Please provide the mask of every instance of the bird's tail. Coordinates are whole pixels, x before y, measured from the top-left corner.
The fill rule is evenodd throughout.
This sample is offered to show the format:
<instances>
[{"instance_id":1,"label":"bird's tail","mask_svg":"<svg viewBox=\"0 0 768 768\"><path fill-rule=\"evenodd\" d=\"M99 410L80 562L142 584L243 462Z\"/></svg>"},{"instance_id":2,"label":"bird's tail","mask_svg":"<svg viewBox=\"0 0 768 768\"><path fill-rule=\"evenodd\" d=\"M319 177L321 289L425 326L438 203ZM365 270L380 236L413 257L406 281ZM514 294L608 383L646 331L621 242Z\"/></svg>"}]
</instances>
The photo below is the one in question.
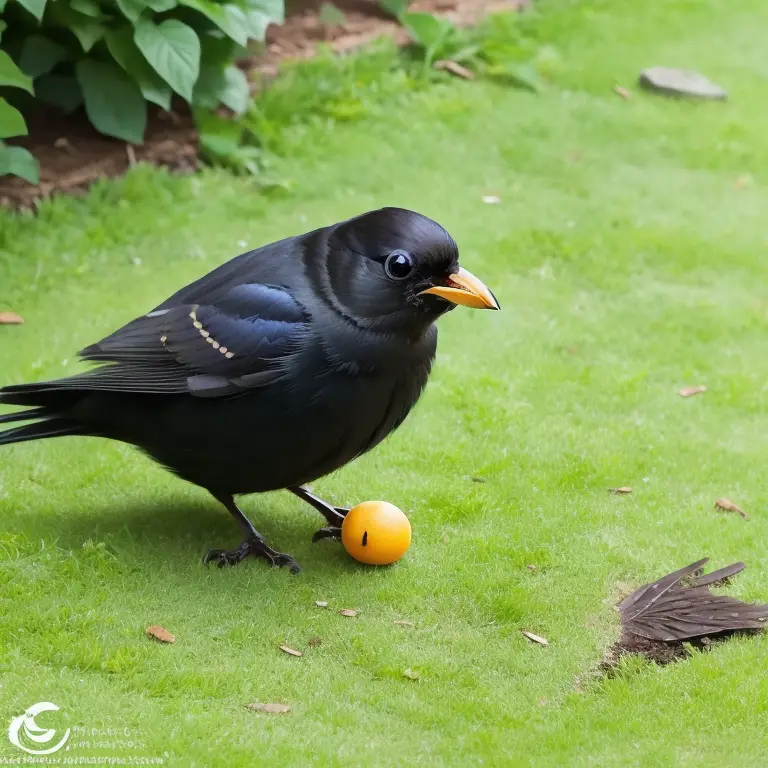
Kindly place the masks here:
<instances>
[{"instance_id":1,"label":"bird's tail","mask_svg":"<svg viewBox=\"0 0 768 768\"><path fill-rule=\"evenodd\" d=\"M67 417L67 412L74 404L74 393L67 393L68 397L62 397L63 393L50 391L31 385L22 385L0 389L0 405L38 406L6 414L0 414L0 425L18 422L34 422L22 426L0 431L0 445L16 443L59 436L92 434L77 420Z\"/></svg>"}]
</instances>

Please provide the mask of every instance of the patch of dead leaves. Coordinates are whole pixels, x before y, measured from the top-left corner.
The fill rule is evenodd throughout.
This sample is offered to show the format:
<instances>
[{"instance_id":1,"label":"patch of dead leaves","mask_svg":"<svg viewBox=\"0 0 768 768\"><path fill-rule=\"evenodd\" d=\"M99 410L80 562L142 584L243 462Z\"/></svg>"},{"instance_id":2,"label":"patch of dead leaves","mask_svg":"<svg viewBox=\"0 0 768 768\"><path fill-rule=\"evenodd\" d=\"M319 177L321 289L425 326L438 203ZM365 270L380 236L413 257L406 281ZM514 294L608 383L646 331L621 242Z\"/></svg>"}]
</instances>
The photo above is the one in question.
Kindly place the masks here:
<instances>
[{"instance_id":1,"label":"patch of dead leaves","mask_svg":"<svg viewBox=\"0 0 768 768\"><path fill-rule=\"evenodd\" d=\"M284 714L291 711L290 705L279 703L268 703L254 702L246 705L246 708L253 711L271 714Z\"/></svg>"},{"instance_id":2,"label":"patch of dead leaves","mask_svg":"<svg viewBox=\"0 0 768 768\"><path fill-rule=\"evenodd\" d=\"M175 643L176 637L166 629L159 625L152 625L146 628L146 632L147 636L159 642L169 644Z\"/></svg>"},{"instance_id":3,"label":"patch of dead leaves","mask_svg":"<svg viewBox=\"0 0 768 768\"><path fill-rule=\"evenodd\" d=\"M715 508L723 511L736 513L746 520L749 520L748 514L741 508L732 501L726 498L718 498L715 503Z\"/></svg>"}]
</instances>

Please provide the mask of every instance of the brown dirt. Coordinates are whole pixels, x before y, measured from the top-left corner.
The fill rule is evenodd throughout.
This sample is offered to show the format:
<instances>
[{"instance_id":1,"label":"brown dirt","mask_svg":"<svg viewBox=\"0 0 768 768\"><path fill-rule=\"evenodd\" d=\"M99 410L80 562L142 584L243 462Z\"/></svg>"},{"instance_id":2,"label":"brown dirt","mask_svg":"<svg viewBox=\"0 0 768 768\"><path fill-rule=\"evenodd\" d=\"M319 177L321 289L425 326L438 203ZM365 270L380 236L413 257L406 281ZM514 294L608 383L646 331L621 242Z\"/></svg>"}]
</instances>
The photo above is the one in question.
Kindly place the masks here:
<instances>
[{"instance_id":1,"label":"brown dirt","mask_svg":"<svg viewBox=\"0 0 768 768\"><path fill-rule=\"evenodd\" d=\"M73 194L81 192L98 179L120 176L137 162L147 162L168 167L175 171L190 172L198 165L197 135L189 112L183 103L175 103L170 114L151 107L144 144L135 146L101 135L90 126L82 108L69 116L47 110L28 119L29 135L15 143L30 149L40 161L40 184L35 186L13 176L0 177L0 205L20 209L31 208L41 199L58 192ZM239 63L248 72L256 88L276 75L281 61L292 59L310 58L321 44L330 45L335 52L343 53L360 47L383 35L390 35L400 44L407 42L407 34L396 22L384 14L376 0L334 0L334 4L346 15L345 24L334 27L326 27L317 19L322 0L288 0L285 25L268 28L265 53ZM520 9L529 0L416 0L410 10L434 12L461 25L473 24L488 12Z\"/></svg>"},{"instance_id":2,"label":"brown dirt","mask_svg":"<svg viewBox=\"0 0 768 768\"><path fill-rule=\"evenodd\" d=\"M710 650L714 645L724 642L733 636L744 636L760 634L762 630L744 630L739 632L726 632L699 638L693 638L685 642L667 642L652 640L629 633L623 633L619 641L607 651L600 665L600 671L607 676L611 676L615 672L621 657L632 654L641 655L653 662L660 665L664 665L685 659L690 655L690 647L702 651Z\"/></svg>"}]
</instances>

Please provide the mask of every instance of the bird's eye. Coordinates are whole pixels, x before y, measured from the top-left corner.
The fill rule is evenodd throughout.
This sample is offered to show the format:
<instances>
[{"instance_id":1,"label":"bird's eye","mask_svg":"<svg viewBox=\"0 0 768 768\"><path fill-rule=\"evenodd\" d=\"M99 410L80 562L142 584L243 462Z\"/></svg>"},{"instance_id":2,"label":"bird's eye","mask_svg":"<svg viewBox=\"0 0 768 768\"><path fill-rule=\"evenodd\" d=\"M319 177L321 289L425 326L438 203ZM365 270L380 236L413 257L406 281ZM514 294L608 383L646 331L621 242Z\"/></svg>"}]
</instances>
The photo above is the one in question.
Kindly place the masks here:
<instances>
[{"instance_id":1,"label":"bird's eye","mask_svg":"<svg viewBox=\"0 0 768 768\"><path fill-rule=\"evenodd\" d=\"M402 250L394 250L387 258L385 262L385 270L388 276L395 280L401 280L407 278L412 272L414 268L414 261L410 254Z\"/></svg>"}]
</instances>

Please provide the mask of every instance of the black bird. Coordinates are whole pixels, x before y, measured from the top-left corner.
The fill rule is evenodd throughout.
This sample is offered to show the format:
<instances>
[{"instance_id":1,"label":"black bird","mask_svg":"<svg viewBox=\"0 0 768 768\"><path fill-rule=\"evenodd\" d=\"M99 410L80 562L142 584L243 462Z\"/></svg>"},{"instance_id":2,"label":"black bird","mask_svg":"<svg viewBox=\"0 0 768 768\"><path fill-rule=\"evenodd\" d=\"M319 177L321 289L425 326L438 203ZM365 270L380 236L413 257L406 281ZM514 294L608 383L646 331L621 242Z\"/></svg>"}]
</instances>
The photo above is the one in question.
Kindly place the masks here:
<instances>
[{"instance_id":1,"label":"black bird","mask_svg":"<svg viewBox=\"0 0 768 768\"><path fill-rule=\"evenodd\" d=\"M0 432L0 445L59 436L90 436L114 439L136 446L177 475L208 490L236 519L245 538L237 550L210 550L204 561L231 566L252 555L298 572L294 558L273 550L236 505L234 495L287 489L322 513L328 524L313 539L338 538L346 509L334 507L311 494L303 485L330 473L373 448L402 423L423 391L435 356L438 318L458 304L476 308L500 309L490 289L459 265L457 244L441 226L423 215L400 208L385 208L244 253L181 290L154 309L79 353L98 367L69 378L0 388L0 403L29 408L0 416L0 423L34 422Z\"/></svg>"}]
</instances>

